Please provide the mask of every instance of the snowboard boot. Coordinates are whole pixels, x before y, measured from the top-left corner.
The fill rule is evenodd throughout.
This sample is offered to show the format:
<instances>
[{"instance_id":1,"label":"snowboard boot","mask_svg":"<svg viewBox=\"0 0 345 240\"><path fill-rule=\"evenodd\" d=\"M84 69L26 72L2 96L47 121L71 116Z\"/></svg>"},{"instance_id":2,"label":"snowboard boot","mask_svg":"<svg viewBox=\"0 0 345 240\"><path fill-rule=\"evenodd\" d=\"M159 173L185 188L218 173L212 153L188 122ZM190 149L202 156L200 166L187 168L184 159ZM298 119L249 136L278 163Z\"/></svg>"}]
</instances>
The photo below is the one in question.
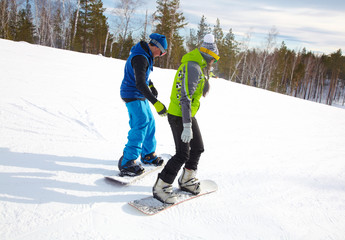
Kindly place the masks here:
<instances>
[{"instance_id":1,"label":"snowboard boot","mask_svg":"<svg viewBox=\"0 0 345 240\"><path fill-rule=\"evenodd\" d=\"M179 177L178 182L180 189L184 191L189 192L195 195L199 194L201 190L200 187L200 183L196 177L195 179L196 174L196 170L191 170L184 168L181 176Z\"/></svg>"},{"instance_id":2,"label":"snowboard boot","mask_svg":"<svg viewBox=\"0 0 345 240\"><path fill-rule=\"evenodd\" d=\"M155 152L152 153L147 155L143 158L144 157L141 157L141 161L143 164L147 164L157 166L161 166L163 164L164 160L160 157L157 156Z\"/></svg>"},{"instance_id":3,"label":"snowboard boot","mask_svg":"<svg viewBox=\"0 0 345 240\"><path fill-rule=\"evenodd\" d=\"M153 187L153 197L162 202L163 203L169 204L173 204L177 201L177 197L176 196L173 192L173 189L172 184L168 184L158 177Z\"/></svg>"},{"instance_id":4,"label":"snowboard boot","mask_svg":"<svg viewBox=\"0 0 345 240\"><path fill-rule=\"evenodd\" d=\"M126 163L122 165L123 155L118 162L118 167L120 171L120 176L138 176L145 172L144 171L145 169L140 165L142 164L136 164L135 160L131 160Z\"/></svg>"}]
</instances>

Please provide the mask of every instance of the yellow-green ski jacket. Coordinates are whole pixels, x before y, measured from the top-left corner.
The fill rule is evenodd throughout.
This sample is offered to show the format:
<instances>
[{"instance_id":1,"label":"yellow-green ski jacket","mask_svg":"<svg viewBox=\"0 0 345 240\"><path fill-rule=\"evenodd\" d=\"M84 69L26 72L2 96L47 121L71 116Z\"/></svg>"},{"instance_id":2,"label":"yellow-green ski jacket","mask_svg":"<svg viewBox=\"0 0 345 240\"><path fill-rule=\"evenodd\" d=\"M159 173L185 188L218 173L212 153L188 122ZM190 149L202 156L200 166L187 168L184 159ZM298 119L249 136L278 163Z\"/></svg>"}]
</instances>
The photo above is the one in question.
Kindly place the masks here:
<instances>
[{"instance_id":1,"label":"yellow-green ski jacket","mask_svg":"<svg viewBox=\"0 0 345 240\"><path fill-rule=\"evenodd\" d=\"M190 123L192 117L194 117L198 110L200 106L200 99L203 94L203 90L205 83L205 76L203 73L203 68L207 67L207 62L202 56L198 49L194 49L194 50L186 54L182 58L181 63L182 63L179 67L175 76L174 83L172 89L168 111L169 114L182 117L184 123Z\"/></svg>"}]
</instances>

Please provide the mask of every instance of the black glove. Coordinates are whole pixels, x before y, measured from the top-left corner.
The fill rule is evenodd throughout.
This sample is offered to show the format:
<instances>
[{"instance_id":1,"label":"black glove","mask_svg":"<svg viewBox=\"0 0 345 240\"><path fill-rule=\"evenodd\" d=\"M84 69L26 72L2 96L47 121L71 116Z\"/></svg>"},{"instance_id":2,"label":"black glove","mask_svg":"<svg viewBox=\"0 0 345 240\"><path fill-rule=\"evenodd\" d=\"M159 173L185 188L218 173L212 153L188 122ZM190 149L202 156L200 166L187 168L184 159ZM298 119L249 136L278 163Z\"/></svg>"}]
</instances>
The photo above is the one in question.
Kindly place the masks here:
<instances>
[{"instance_id":1,"label":"black glove","mask_svg":"<svg viewBox=\"0 0 345 240\"><path fill-rule=\"evenodd\" d=\"M158 92L156 88L154 86L151 80L150 79L149 86L149 87L151 91L155 98L159 97L158 96Z\"/></svg>"}]
</instances>

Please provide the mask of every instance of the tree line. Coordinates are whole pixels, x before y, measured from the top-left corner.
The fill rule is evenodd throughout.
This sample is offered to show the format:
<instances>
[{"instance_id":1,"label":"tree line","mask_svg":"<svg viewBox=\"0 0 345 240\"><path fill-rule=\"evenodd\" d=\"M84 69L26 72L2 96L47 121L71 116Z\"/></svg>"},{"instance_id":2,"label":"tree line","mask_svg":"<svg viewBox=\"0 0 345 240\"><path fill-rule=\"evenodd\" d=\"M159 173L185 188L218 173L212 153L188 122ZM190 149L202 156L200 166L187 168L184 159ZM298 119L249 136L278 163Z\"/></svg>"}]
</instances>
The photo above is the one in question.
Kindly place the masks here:
<instances>
[{"instance_id":1,"label":"tree line","mask_svg":"<svg viewBox=\"0 0 345 240\"><path fill-rule=\"evenodd\" d=\"M329 55L315 53L302 49L297 51L288 49L283 41L279 47L275 41L279 31L273 27L270 31L262 47L250 48L251 32L240 41L236 40L232 29L222 30L219 18L213 26L209 25L205 16L201 16L197 29L190 29L188 36L182 37L179 31L188 25L181 9L179 0L156 0L156 10L150 17L146 10L146 15L139 23L133 24L136 12L143 4L142 0L114 0L115 7L112 11L113 21L112 27L108 24L109 20L105 15L105 9L101 0L0 0L0 38L26 42L87 53L96 54L122 59L126 59L132 46L139 40L148 40L148 29L166 35L169 47L168 54L156 61L155 65L159 67L177 69L184 54L200 46L206 33L213 33L216 39L221 59L215 66L214 73L218 76L228 80L277 92L313 101L321 102L331 105L335 103L345 105L345 58L342 53L341 49ZM141 28L140 37L133 37L134 26Z\"/></svg>"}]
</instances>

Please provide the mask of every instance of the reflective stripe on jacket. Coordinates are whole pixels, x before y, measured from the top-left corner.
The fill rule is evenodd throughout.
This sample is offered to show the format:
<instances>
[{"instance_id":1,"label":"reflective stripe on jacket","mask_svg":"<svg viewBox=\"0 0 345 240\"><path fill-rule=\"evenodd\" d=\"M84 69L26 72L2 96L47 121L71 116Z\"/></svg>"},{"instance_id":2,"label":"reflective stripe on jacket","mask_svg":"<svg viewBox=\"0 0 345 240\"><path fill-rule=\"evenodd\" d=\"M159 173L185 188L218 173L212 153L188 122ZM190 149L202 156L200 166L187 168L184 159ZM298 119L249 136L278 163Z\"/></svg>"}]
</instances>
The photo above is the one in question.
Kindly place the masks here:
<instances>
[{"instance_id":1,"label":"reflective stripe on jacket","mask_svg":"<svg viewBox=\"0 0 345 240\"><path fill-rule=\"evenodd\" d=\"M191 122L191 118L195 116L200 106L200 99L202 95L205 82L205 76L201 70L207 66L207 62L202 56L198 49L194 49L194 50L184 55L181 61L182 64L179 67L175 76L174 83L172 89L168 111L169 114L182 117L183 123L187 123Z\"/></svg>"}]
</instances>

